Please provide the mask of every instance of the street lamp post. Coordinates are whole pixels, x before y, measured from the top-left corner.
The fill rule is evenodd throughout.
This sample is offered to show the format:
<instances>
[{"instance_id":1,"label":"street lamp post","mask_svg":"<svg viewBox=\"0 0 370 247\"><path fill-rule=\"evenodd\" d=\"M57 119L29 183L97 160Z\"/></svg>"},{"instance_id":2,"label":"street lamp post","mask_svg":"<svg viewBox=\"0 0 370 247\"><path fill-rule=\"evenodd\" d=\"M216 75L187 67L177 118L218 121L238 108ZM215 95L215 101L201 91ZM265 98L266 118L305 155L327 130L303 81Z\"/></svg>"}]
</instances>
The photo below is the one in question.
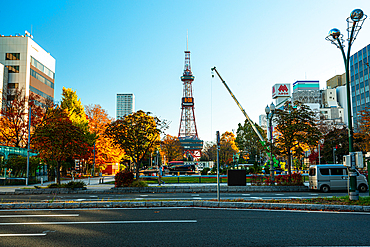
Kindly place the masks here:
<instances>
[{"instance_id":1,"label":"street lamp post","mask_svg":"<svg viewBox=\"0 0 370 247\"><path fill-rule=\"evenodd\" d=\"M344 51L344 43L343 36L337 28L330 29L328 36L325 38L340 49L344 60L346 75L347 102L348 118L349 149L349 156L354 158L353 139L352 115L351 110L350 85L349 74L349 70L350 50L353 43L357 36L359 31L362 27L363 22L367 17L361 9L354 9L351 13L347 20L348 45L347 56ZM359 193L357 189L357 182L355 166L353 165L349 168L350 185L349 196L350 200L359 200Z\"/></svg>"},{"instance_id":2,"label":"street lamp post","mask_svg":"<svg viewBox=\"0 0 370 247\"><path fill-rule=\"evenodd\" d=\"M272 102L269 108L268 104L265 109L266 114L268 119L269 125L270 143L270 177L271 185L274 185L274 170L273 155L272 151L273 147L273 133L272 135L273 130L272 121L275 110L275 106Z\"/></svg>"}]
</instances>

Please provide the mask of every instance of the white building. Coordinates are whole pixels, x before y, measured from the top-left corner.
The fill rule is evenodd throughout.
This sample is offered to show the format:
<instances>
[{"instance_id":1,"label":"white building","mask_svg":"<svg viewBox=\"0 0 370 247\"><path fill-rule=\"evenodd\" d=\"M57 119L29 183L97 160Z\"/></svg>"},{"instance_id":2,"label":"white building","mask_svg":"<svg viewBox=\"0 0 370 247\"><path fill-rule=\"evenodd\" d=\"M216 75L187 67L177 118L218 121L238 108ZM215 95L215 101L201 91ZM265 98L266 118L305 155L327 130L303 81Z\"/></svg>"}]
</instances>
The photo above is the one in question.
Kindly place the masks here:
<instances>
[{"instance_id":1,"label":"white building","mask_svg":"<svg viewBox=\"0 0 370 247\"><path fill-rule=\"evenodd\" d=\"M338 90L334 88L332 89L326 89L321 91L322 101L320 112L324 117L325 120L331 121L333 125L341 124L345 123L345 114L344 110L340 105L338 102L337 91Z\"/></svg>"},{"instance_id":2,"label":"white building","mask_svg":"<svg viewBox=\"0 0 370 247\"><path fill-rule=\"evenodd\" d=\"M2 109L6 105L2 102L6 100L7 96L7 92L8 76L8 71L7 67L6 67L2 64L0 64L0 100L0 109Z\"/></svg>"},{"instance_id":3,"label":"white building","mask_svg":"<svg viewBox=\"0 0 370 247\"><path fill-rule=\"evenodd\" d=\"M26 35L5 36L0 34L0 63L4 65L8 70L8 78L6 79L6 72L0 72L0 80L7 80L6 86L0 84L0 89L7 91L6 89L16 89L16 88L24 90L26 96L29 96L31 92L40 96L40 101L47 99L54 101L54 95L55 65L55 59L46 51L34 41L32 36L26 31ZM12 100L12 96L7 94L7 100ZM4 71L1 67L0 71Z\"/></svg>"},{"instance_id":4,"label":"white building","mask_svg":"<svg viewBox=\"0 0 370 247\"><path fill-rule=\"evenodd\" d=\"M135 95L132 93L124 93L120 94L121 93L117 94L116 111L116 118L118 119L126 115L133 114L131 113L135 112Z\"/></svg>"}]
</instances>

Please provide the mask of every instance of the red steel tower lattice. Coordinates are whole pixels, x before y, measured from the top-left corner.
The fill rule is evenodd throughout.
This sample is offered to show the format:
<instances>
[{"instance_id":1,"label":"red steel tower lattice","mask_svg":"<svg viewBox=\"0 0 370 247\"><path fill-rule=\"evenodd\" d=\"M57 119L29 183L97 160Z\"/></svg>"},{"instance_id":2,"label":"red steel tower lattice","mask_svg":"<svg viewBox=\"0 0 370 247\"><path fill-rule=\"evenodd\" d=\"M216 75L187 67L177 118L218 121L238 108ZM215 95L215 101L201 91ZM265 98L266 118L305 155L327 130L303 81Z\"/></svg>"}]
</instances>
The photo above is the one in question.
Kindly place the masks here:
<instances>
[{"instance_id":1,"label":"red steel tower lattice","mask_svg":"<svg viewBox=\"0 0 370 247\"><path fill-rule=\"evenodd\" d=\"M203 141L199 140L197 130L195 119L194 108L194 100L192 90L192 82L194 81L194 77L191 70L190 59L190 51L185 51L185 63L183 76L181 76L181 80L183 83L183 94L181 108L181 117L178 137L184 149L184 155L188 156L190 155L196 160L200 158L201 152L203 145Z\"/></svg>"}]
</instances>

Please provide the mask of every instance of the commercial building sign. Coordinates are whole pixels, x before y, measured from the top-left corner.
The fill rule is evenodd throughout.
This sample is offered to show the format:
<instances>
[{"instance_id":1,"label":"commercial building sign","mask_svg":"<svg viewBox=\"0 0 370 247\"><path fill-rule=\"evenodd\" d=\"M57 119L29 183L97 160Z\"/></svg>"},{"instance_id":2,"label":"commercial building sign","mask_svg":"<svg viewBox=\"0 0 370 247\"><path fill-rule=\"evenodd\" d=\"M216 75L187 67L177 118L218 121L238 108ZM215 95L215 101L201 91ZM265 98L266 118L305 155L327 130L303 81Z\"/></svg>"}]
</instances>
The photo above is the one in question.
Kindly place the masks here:
<instances>
[{"instance_id":1,"label":"commercial building sign","mask_svg":"<svg viewBox=\"0 0 370 247\"><path fill-rule=\"evenodd\" d=\"M275 84L272 88L272 98L274 99L278 97L289 97L290 95L290 84Z\"/></svg>"}]
</instances>

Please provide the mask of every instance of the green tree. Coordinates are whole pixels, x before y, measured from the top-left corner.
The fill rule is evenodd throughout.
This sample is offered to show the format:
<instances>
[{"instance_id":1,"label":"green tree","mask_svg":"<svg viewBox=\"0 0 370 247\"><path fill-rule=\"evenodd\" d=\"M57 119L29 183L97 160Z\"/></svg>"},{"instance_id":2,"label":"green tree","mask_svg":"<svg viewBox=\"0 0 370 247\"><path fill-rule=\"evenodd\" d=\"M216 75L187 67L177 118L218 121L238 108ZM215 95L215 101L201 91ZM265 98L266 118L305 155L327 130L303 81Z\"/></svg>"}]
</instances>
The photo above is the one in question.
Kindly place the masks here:
<instances>
[{"instance_id":1,"label":"green tree","mask_svg":"<svg viewBox=\"0 0 370 247\"><path fill-rule=\"evenodd\" d=\"M19 156L11 156L10 158L6 160L5 167L12 169L12 174L16 177L25 177L27 172L27 157ZM29 160L29 172L30 174L34 174L39 166L40 162L40 159L36 157L30 157Z\"/></svg>"},{"instance_id":2,"label":"green tree","mask_svg":"<svg viewBox=\"0 0 370 247\"><path fill-rule=\"evenodd\" d=\"M136 168L136 178L139 179L139 172L141 164L150 152L152 152L159 147L160 141L160 135L168 126L166 121L162 121L158 118L150 115L151 114L140 110L136 112L115 121L108 125L106 129L105 134L112 139L114 143L120 146L125 151L127 156L132 160Z\"/></svg>"},{"instance_id":3,"label":"green tree","mask_svg":"<svg viewBox=\"0 0 370 247\"><path fill-rule=\"evenodd\" d=\"M303 152L307 150L311 147L317 146L319 140L321 136L321 133L316 125L315 113L306 105L298 101L293 104L289 101L287 101L284 106L284 110L276 110L275 117L273 120L277 125L275 129L275 140L276 148L282 156L286 156L288 167L288 174L291 175L291 157L292 153L299 158Z\"/></svg>"},{"instance_id":4,"label":"green tree","mask_svg":"<svg viewBox=\"0 0 370 247\"><path fill-rule=\"evenodd\" d=\"M56 164L56 171L57 183L60 184L60 173L62 162L65 162L69 158L79 159L86 158L89 148L91 149L91 145L89 145L87 137L82 129L72 123L68 116L68 113L58 107L58 108L51 110L46 116L45 120L38 126L37 126L33 135L33 140L31 143L34 149L38 150L41 158L49 164L53 164L53 160Z\"/></svg>"},{"instance_id":5,"label":"green tree","mask_svg":"<svg viewBox=\"0 0 370 247\"><path fill-rule=\"evenodd\" d=\"M264 147L263 147L259 138L253 129L249 121L245 120L243 127L240 123L238 124L237 135L235 141L237 146L241 151L246 152L242 155L245 156L249 157L249 159L255 160L256 155L259 156L264 153L265 153ZM256 127L263 137L265 139L266 139L266 135L264 130L259 126L255 124Z\"/></svg>"},{"instance_id":6,"label":"green tree","mask_svg":"<svg viewBox=\"0 0 370 247\"><path fill-rule=\"evenodd\" d=\"M344 127L345 128L339 129L335 128L323 137L324 141L322 148L320 151L321 159L321 163L326 164L334 163L334 156L336 157L336 161L340 163L342 163L343 157L342 159L343 155L344 155L348 154L349 146L348 129ZM336 149L335 151L333 150Z\"/></svg>"}]
</instances>

